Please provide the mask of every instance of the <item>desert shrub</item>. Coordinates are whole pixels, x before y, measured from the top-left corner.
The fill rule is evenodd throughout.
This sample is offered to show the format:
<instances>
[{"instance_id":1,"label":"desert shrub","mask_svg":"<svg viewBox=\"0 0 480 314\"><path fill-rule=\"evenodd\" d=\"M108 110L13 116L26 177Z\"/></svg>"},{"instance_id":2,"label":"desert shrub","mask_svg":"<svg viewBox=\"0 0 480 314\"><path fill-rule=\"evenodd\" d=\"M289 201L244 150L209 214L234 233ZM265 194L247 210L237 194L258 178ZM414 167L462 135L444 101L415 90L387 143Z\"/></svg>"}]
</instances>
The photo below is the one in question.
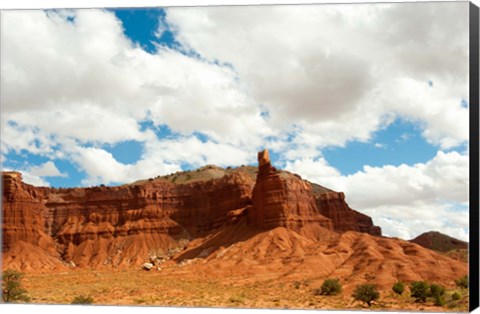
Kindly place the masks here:
<instances>
[{"instance_id":1,"label":"desert shrub","mask_svg":"<svg viewBox=\"0 0 480 314\"><path fill-rule=\"evenodd\" d=\"M431 284L430 287L429 296L433 297L435 302L434 301L435 305L439 306L443 306L445 304L444 293L445 295L445 290L442 286L435 284Z\"/></svg>"},{"instance_id":2,"label":"desert shrub","mask_svg":"<svg viewBox=\"0 0 480 314\"><path fill-rule=\"evenodd\" d=\"M398 282L393 285L392 289L396 294L401 295L404 291L404 289L405 287L403 282Z\"/></svg>"},{"instance_id":3,"label":"desert shrub","mask_svg":"<svg viewBox=\"0 0 480 314\"><path fill-rule=\"evenodd\" d=\"M77 295L79 296L75 296L71 303L72 304L92 304L94 301L92 297L88 295Z\"/></svg>"},{"instance_id":4,"label":"desert shrub","mask_svg":"<svg viewBox=\"0 0 480 314\"><path fill-rule=\"evenodd\" d=\"M458 280L455 280L456 285L461 288L467 289L468 287L468 276L466 275L462 277L457 279Z\"/></svg>"},{"instance_id":5,"label":"desert shrub","mask_svg":"<svg viewBox=\"0 0 480 314\"><path fill-rule=\"evenodd\" d=\"M454 300L456 301L459 300L460 300L461 296L458 292L454 292L451 297L453 301Z\"/></svg>"},{"instance_id":6,"label":"desert shrub","mask_svg":"<svg viewBox=\"0 0 480 314\"><path fill-rule=\"evenodd\" d=\"M293 285L295 289L299 289L301 286L301 282L299 281L295 281L293 284Z\"/></svg>"},{"instance_id":7,"label":"desert shrub","mask_svg":"<svg viewBox=\"0 0 480 314\"><path fill-rule=\"evenodd\" d=\"M411 293L411 297L415 298L415 302L426 302L426 298L428 297L429 293L429 286L426 282L420 281L416 281L411 283L410 288Z\"/></svg>"},{"instance_id":8,"label":"desert shrub","mask_svg":"<svg viewBox=\"0 0 480 314\"><path fill-rule=\"evenodd\" d=\"M445 290L442 286L435 284L431 284L430 287L429 295L434 298L439 296L443 296L445 292Z\"/></svg>"},{"instance_id":9,"label":"desert shrub","mask_svg":"<svg viewBox=\"0 0 480 314\"><path fill-rule=\"evenodd\" d=\"M30 302L30 297L26 294L26 290L22 288L21 281L23 277L23 273L13 270L9 269L2 273L2 298L3 302L7 303L14 302Z\"/></svg>"},{"instance_id":10,"label":"desert shrub","mask_svg":"<svg viewBox=\"0 0 480 314\"><path fill-rule=\"evenodd\" d=\"M323 283L320 289L319 294L318 292L318 288L316 294L327 295L335 295L339 294L342 290L342 287L338 279L326 279Z\"/></svg>"},{"instance_id":11,"label":"desert shrub","mask_svg":"<svg viewBox=\"0 0 480 314\"><path fill-rule=\"evenodd\" d=\"M435 302L433 303L437 306L442 306L446 304L445 299L443 295L438 295L434 297Z\"/></svg>"},{"instance_id":12,"label":"desert shrub","mask_svg":"<svg viewBox=\"0 0 480 314\"><path fill-rule=\"evenodd\" d=\"M355 300L360 301L367 303L368 306L371 306L371 302L380 298L380 294L377 290L376 286L372 284L365 284L361 285L357 285L352 296Z\"/></svg>"}]
</instances>

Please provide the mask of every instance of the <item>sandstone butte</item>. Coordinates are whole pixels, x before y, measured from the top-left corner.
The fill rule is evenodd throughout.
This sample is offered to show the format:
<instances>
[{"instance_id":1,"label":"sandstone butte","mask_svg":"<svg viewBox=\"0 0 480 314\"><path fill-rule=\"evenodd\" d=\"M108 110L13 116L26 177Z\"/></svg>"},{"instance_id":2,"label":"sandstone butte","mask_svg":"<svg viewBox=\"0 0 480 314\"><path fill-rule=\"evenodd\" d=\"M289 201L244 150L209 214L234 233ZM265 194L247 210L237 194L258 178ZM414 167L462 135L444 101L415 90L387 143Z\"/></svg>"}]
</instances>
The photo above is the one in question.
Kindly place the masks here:
<instances>
[{"instance_id":1,"label":"sandstone butte","mask_svg":"<svg viewBox=\"0 0 480 314\"><path fill-rule=\"evenodd\" d=\"M2 255L3 269L12 268L29 272L44 272L82 268L92 269L141 268L142 264L157 256L170 252L168 263L184 266L181 271L208 276L247 278L280 278L293 279L339 277L347 290L359 283L373 281L382 288L388 289L398 280L406 282L418 280L451 284L453 280L467 274L468 264L442 255L411 242L382 236L380 227L373 225L371 218L348 207L343 194L304 180L298 175L275 169L271 164L267 150L258 154L258 167L244 166L232 169L206 166L194 171L184 172L113 187L100 186L88 188L58 188L36 187L22 182L21 174L17 172L3 172L3 231Z\"/></svg>"}]
</instances>

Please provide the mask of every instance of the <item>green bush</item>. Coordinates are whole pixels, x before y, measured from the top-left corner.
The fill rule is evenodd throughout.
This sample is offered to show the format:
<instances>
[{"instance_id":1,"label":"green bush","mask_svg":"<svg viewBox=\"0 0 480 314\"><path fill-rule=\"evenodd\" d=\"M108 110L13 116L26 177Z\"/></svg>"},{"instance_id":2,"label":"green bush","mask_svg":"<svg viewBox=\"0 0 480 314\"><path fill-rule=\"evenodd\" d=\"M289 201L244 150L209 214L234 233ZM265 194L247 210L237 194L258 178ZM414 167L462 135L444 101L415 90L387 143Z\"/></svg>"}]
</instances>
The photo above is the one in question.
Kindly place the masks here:
<instances>
[{"instance_id":1,"label":"green bush","mask_svg":"<svg viewBox=\"0 0 480 314\"><path fill-rule=\"evenodd\" d=\"M416 281L411 283L410 288L411 293L411 297L415 298L415 302L426 302L426 298L428 297L429 293L429 286L426 282L420 281Z\"/></svg>"},{"instance_id":2,"label":"green bush","mask_svg":"<svg viewBox=\"0 0 480 314\"><path fill-rule=\"evenodd\" d=\"M456 280L455 281L456 285L461 288L467 289L468 287L468 275L466 275Z\"/></svg>"},{"instance_id":3,"label":"green bush","mask_svg":"<svg viewBox=\"0 0 480 314\"><path fill-rule=\"evenodd\" d=\"M26 294L26 290L21 287L21 281L23 277L23 273L13 270L9 269L2 273L2 298L3 302L7 303L14 302L30 302L30 297Z\"/></svg>"},{"instance_id":4,"label":"green bush","mask_svg":"<svg viewBox=\"0 0 480 314\"><path fill-rule=\"evenodd\" d=\"M435 284L431 284L430 287L429 296L436 298L444 295L445 291L445 290L442 286Z\"/></svg>"},{"instance_id":5,"label":"green bush","mask_svg":"<svg viewBox=\"0 0 480 314\"><path fill-rule=\"evenodd\" d=\"M405 287L403 282L398 282L393 285L392 289L396 294L401 295L404 291L404 289Z\"/></svg>"},{"instance_id":6,"label":"green bush","mask_svg":"<svg viewBox=\"0 0 480 314\"><path fill-rule=\"evenodd\" d=\"M78 295L80 296L76 296L72 301L71 304L92 304L94 301L92 297L88 295Z\"/></svg>"},{"instance_id":7,"label":"green bush","mask_svg":"<svg viewBox=\"0 0 480 314\"><path fill-rule=\"evenodd\" d=\"M372 284L362 284L364 285L359 285L356 287L352 297L356 300L365 302L369 306L371 306L371 302L380 298L380 295L376 288L376 286Z\"/></svg>"},{"instance_id":8,"label":"green bush","mask_svg":"<svg viewBox=\"0 0 480 314\"><path fill-rule=\"evenodd\" d=\"M432 284L431 286L430 284L430 290L429 295L433 297L435 302L434 302L436 306L442 306L446 303L445 300L444 296L445 292L445 288L441 286L436 284Z\"/></svg>"},{"instance_id":9,"label":"green bush","mask_svg":"<svg viewBox=\"0 0 480 314\"><path fill-rule=\"evenodd\" d=\"M453 301L454 300L456 301L459 300L460 300L461 296L458 292L454 292L451 297Z\"/></svg>"},{"instance_id":10,"label":"green bush","mask_svg":"<svg viewBox=\"0 0 480 314\"><path fill-rule=\"evenodd\" d=\"M437 306L442 306L446 303L445 300L444 296L442 295L438 295L434 297L435 303L433 303Z\"/></svg>"},{"instance_id":11,"label":"green bush","mask_svg":"<svg viewBox=\"0 0 480 314\"><path fill-rule=\"evenodd\" d=\"M342 287L338 279L326 279L323 283L320 289L320 294L323 295L335 295L339 294L342 290Z\"/></svg>"}]
</instances>

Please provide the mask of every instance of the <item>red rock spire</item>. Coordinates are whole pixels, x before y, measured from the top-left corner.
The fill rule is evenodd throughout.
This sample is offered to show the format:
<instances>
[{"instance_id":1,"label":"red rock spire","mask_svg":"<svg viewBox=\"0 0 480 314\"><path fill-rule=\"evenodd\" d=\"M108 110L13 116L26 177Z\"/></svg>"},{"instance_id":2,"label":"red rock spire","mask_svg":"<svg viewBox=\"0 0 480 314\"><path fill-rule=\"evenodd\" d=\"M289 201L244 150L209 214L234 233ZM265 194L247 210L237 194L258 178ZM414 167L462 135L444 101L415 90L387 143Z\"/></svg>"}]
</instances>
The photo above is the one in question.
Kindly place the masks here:
<instances>
[{"instance_id":1,"label":"red rock spire","mask_svg":"<svg viewBox=\"0 0 480 314\"><path fill-rule=\"evenodd\" d=\"M269 154L268 150L265 149L265 150L259 152L258 155L258 164L259 168L266 165L271 165Z\"/></svg>"}]
</instances>

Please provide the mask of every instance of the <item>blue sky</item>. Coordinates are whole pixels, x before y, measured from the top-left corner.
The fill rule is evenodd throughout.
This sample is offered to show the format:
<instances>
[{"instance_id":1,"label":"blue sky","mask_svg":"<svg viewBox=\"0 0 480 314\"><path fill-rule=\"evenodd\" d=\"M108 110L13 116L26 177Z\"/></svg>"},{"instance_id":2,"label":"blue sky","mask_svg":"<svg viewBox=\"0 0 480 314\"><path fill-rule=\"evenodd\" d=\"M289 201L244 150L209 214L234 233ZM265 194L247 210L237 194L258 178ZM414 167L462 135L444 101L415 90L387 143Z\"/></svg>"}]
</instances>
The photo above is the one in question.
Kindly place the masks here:
<instances>
[{"instance_id":1,"label":"blue sky","mask_svg":"<svg viewBox=\"0 0 480 314\"><path fill-rule=\"evenodd\" d=\"M303 178L346 193L349 205L372 216L388 236L413 237L422 230L439 228L462 239L467 236L466 207L468 203L468 82L468 23L461 22L450 27L445 26L445 19L466 20L468 6L462 3L444 3L433 6L427 3L383 6L364 5L362 10L352 11L344 6L326 6L138 9L17 12L5 14L2 67L2 165L4 169L21 171L26 183L58 187L115 185L211 164L224 166L256 165L256 151L269 148L274 165L300 174ZM412 208L423 213L417 222L407 221L404 214ZM435 212L444 213L445 221L424 222ZM412 37L409 28L412 23L421 31ZM390 36L384 37L377 31L381 29ZM407 41L409 45L390 45Z\"/></svg>"}]
</instances>

